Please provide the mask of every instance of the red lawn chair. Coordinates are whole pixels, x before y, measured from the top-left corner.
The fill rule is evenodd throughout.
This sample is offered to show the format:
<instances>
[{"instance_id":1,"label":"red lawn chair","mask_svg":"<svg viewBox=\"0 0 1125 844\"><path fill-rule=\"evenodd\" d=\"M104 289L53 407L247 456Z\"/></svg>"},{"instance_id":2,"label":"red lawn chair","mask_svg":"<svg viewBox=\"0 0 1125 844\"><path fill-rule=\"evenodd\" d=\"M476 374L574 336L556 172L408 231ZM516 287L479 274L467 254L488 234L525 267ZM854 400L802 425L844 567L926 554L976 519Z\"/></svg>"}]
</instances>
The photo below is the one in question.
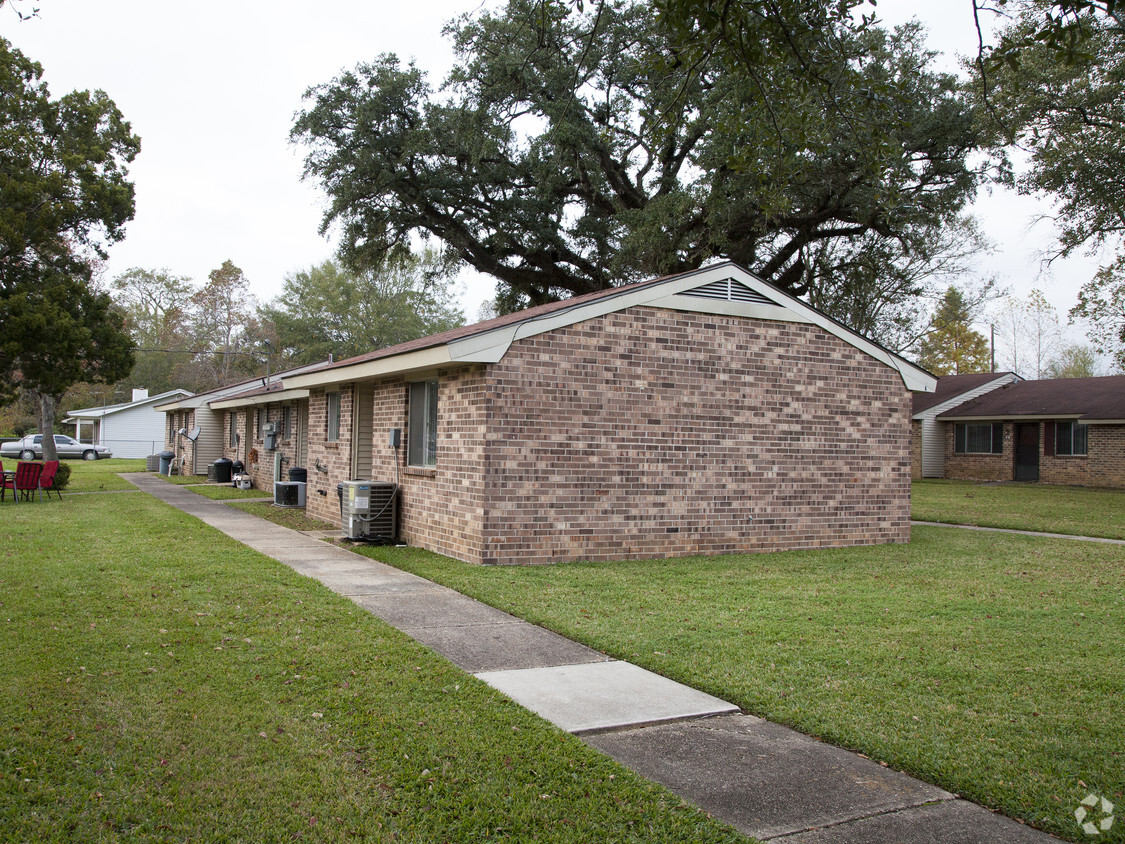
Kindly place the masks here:
<instances>
[{"instance_id":1,"label":"red lawn chair","mask_svg":"<svg viewBox=\"0 0 1125 844\"><path fill-rule=\"evenodd\" d=\"M61 499L61 491L55 487L55 479L59 466L59 460L45 461L42 465L42 471L38 480L38 488L40 491L40 501L42 498L42 493L46 492L49 501L52 490Z\"/></svg>"},{"instance_id":2,"label":"red lawn chair","mask_svg":"<svg viewBox=\"0 0 1125 844\"><path fill-rule=\"evenodd\" d=\"M39 480L43 465L36 462L19 462L14 478L10 480L5 479L3 487L0 491L0 501L5 500L7 491L12 490L14 499L18 502L19 498L30 501L32 492L39 489Z\"/></svg>"}]
</instances>

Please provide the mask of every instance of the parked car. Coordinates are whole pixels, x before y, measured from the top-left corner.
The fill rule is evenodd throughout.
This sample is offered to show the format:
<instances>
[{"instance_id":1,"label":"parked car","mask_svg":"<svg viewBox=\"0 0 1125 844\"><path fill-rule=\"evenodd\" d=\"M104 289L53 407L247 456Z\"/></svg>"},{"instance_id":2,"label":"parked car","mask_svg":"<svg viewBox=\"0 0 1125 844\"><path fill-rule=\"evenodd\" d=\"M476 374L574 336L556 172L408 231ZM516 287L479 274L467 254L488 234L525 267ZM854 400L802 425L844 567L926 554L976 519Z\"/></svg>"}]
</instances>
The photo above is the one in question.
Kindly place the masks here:
<instances>
[{"instance_id":1,"label":"parked car","mask_svg":"<svg viewBox=\"0 0 1125 844\"><path fill-rule=\"evenodd\" d=\"M105 446L82 443L66 435L56 434L54 436L56 450L60 458L80 458L91 461L99 459L112 457L112 451ZM0 448L0 457L17 457L22 460L43 459L42 434L33 434L12 442L4 443Z\"/></svg>"}]
</instances>

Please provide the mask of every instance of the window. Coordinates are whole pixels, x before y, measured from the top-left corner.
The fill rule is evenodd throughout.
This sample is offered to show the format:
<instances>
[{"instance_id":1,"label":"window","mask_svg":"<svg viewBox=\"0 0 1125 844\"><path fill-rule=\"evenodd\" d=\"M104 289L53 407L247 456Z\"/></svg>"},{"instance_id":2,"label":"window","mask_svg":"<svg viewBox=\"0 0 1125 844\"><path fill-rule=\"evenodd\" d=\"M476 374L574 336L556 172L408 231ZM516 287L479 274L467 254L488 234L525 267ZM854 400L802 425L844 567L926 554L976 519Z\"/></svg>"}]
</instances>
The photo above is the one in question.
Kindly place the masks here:
<instances>
[{"instance_id":1,"label":"window","mask_svg":"<svg viewBox=\"0 0 1125 844\"><path fill-rule=\"evenodd\" d=\"M237 440L238 436L237 431L237 414L233 411L228 411L229 425L229 446L233 448L237 447Z\"/></svg>"},{"instance_id":2,"label":"window","mask_svg":"<svg viewBox=\"0 0 1125 844\"><path fill-rule=\"evenodd\" d=\"M1087 454L1087 426L1076 422L1062 421L1056 423L1056 454L1068 456Z\"/></svg>"},{"instance_id":3,"label":"window","mask_svg":"<svg viewBox=\"0 0 1125 844\"><path fill-rule=\"evenodd\" d=\"M338 392L330 392L326 394L327 402L327 424L326 439L330 442L336 442L339 440L340 428L340 402L341 394Z\"/></svg>"},{"instance_id":4,"label":"window","mask_svg":"<svg viewBox=\"0 0 1125 844\"><path fill-rule=\"evenodd\" d=\"M408 464L412 466L436 466L438 381L434 379L429 381L409 383L409 394L408 444L407 453Z\"/></svg>"},{"instance_id":5,"label":"window","mask_svg":"<svg viewBox=\"0 0 1125 844\"><path fill-rule=\"evenodd\" d=\"M289 439L291 436L291 432L290 428L291 424L291 405L285 405L282 407L281 424L281 428L280 432L282 439Z\"/></svg>"},{"instance_id":6,"label":"window","mask_svg":"<svg viewBox=\"0 0 1125 844\"><path fill-rule=\"evenodd\" d=\"M264 412L257 408L254 412L255 438L259 440L262 439L263 431L263 422Z\"/></svg>"},{"instance_id":7,"label":"window","mask_svg":"<svg viewBox=\"0 0 1125 844\"><path fill-rule=\"evenodd\" d=\"M955 428L955 453L964 454L1003 454L1003 423L956 423Z\"/></svg>"},{"instance_id":8,"label":"window","mask_svg":"<svg viewBox=\"0 0 1125 844\"><path fill-rule=\"evenodd\" d=\"M175 430L174 425L174 414L168 412L167 416L168 422L168 433L167 442L170 443L174 441L174 434Z\"/></svg>"}]
</instances>

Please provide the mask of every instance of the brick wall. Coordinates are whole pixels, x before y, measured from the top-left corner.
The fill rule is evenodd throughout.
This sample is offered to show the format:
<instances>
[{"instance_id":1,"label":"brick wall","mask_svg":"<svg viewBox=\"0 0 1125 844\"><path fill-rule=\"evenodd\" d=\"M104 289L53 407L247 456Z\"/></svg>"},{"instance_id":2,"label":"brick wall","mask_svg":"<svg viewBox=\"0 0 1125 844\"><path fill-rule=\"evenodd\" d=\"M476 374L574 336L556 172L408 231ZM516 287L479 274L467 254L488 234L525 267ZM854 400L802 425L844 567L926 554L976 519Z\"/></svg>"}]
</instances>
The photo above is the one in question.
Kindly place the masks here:
<instances>
[{"instance_id":1,"label":"brick wall","mask_svg":"<svg viewBox=\"0 0 1125 844\"><path fill-rule=\"evenodd\" d=\"M1049 484L1116 487L1125 487L1125 425L1088 425L1088 455L1062 455L1048 456L1043 453L1045 426L1040 424L1039 482ZM1012 480L1014 476L1013 423L1004 423L1004 453L999 455L967 455L954 453L954 425L948 423L946 437L946 462L945 477L989 481L998 480Z\"/></svg>"},{"instance_id":2,"label":"brick wall","mask_svg":"<svg viewBox=\"0 0 1125 844\"><path fill-rule=\"evenodd\" d=\"M194 456L195 444L184 436L178 436L178 431L182 428L189 432L194 428L194 410L188 409L182 409L165 413L164 433L165 441L163 450L172 451L177 455L173 463L181 473L191 474L194 463Z\"/></svg>"},{"instance_id":3,"label":"brick wall","mask_svg":"<svg viewBox=\"0 0 1125 844\"><path fill-rule=\"evenodd\" d=\"M1014 448L1013 443L1014 429L1011 423L1004 423L1004 433L1003 452L999 454L957 454L954 449L955 423L946 423L945 428L945 477L952 479L969 479L989 481L1013 480L1014 474Z\"/></svg>"},{"instance_id":4,"label":"brick wall","mask_svg":"<svg viewBox=\"0 0 1125 844\"><path fill-rule=\"evenodd\" d=\"M354 391L351 384L328 390L320 389L311 391L309 396L307 461L308 481L306 492L308 514L339 525L339 500L336 494L337 482L352 478L351 469L352 409ZM341 413L339 437L336 442L327 441L327 392L339 391ZM322 471L315 468L318 464L328 471Z\"/></svg>"},{"instance_id":5,"label":"brick wall","mask_svg":"<svg viewBox=\"0 0 1125 844\"><path fill-rule=\"evenodd\" d=\"M910 397L897 373L815 326L635 308L517 342L488 373L489 417L483 562L536 563L576 559L616 559L900 542L909 540Z\"/></svg>"},{"instance_id":6,"label":"brick wall","mask_svg":"<svg viewBox=\"0 0 1125 844\"><path fill-rule=\"evenodd\" d=\"M911 476L913 480L921 479L923 475L922 450L922 425L921 421L912 421L910 430Z\"/></svg>"}]
</instances>

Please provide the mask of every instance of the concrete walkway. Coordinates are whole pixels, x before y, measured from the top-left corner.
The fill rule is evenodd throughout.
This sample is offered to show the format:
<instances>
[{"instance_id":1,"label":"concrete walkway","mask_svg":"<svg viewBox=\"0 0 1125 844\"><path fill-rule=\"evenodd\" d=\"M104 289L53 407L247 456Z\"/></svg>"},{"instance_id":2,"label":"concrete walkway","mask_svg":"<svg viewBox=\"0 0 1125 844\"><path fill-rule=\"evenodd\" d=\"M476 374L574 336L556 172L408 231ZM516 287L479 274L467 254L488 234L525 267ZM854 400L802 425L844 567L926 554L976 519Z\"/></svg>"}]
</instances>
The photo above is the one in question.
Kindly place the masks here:
<instances>
[{"instance_id":1,"label":"concrete walkway","mask_svg":"<svg viewBox=\"0 0 1125 844\"><path fill-rule=\"evenodd\" d=\"M756 717L740 714L735 706L569 640L434 583L195 494L145 473L122 475L144 491L338 592L546 719L752 837L794 844L858 844L894 842L961 844L1047 842L1055 839L865 758Z\"/></svg>"},{"instance_id":2,"label":"concrete walkway","mask_svg":"<svg viewBox=\"0 0 1125 844\"><path fill-rule=\"evenodd\" d=\"M1119 545L1125 546L1125 540L1097 537L1041 532L1024 530L989 527L973 525L912 520L912 526L927 526L964 529L974 531L1003 533L1045 538L1062 539Z\"/></svg>"}]
</instances>

